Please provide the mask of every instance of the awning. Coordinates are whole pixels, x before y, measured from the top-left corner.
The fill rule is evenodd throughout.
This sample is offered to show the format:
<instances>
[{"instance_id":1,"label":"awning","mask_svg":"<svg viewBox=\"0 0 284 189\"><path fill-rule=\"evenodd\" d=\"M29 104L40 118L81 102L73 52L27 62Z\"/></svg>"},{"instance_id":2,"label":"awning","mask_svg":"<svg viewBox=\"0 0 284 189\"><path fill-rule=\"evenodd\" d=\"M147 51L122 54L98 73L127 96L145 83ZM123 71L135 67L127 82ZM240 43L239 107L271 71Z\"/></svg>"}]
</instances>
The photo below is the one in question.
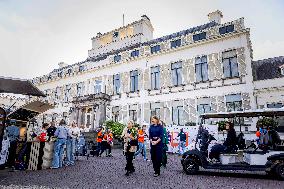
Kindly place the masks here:
<instances>
[{"instance_id":1,"label":"awning","mask_svg":"<svg viewBox=\"0 0 284 189\"><path fill-rule=\"evenodd\" d=\"M48 110L52 108L54 108L54 106L50 104L44 102L38 101L34 101L27 104L26 104L20 108L8 115L8 116L9 119L13 119L21 121L28 121L35 117L36 116L47 111Z\"/></svg>"},{"instance_id":2,"label":"awning","mask_svg":"<svg viewBox=\"0 0 284 189\"><path fill-rule=\"evenodd\" d=\"M0 93L10 93L28 95L37 96L41 96L45 97L44 93L41 91L36 87L28 80L17 79L11 78L0 77Z\"/></svg>"}]
</instances>

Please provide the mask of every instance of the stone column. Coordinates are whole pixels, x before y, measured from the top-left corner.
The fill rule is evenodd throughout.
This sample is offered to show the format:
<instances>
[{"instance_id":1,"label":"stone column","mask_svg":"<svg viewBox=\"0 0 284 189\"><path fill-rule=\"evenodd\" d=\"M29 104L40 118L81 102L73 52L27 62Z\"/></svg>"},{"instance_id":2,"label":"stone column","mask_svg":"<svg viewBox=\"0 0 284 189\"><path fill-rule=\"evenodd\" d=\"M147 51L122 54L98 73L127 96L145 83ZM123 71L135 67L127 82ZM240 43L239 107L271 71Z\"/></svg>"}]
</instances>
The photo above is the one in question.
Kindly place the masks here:
<instances>
[{"instance_id":1,"label":"stone column","mask_svg":"<svg viewBox=\"0 0 284 189\"><path fill-rule=\"evenodd\" d=\"M95 108L93 105L90 118L91 126L91 130L94 130L94 112L95 114L94 109Z\"/></svg>"},{"instance_id":2,"label":"stone column","mask_svg":"<svg viewBox=\"0 0 284 189\"><path fill-rule=\"evenodd\" d=\"M78 114L77 121L78 127L81 127L82 123L81 123L82 109L80 108L78 108Z\"/></svg>"}]
</instances>

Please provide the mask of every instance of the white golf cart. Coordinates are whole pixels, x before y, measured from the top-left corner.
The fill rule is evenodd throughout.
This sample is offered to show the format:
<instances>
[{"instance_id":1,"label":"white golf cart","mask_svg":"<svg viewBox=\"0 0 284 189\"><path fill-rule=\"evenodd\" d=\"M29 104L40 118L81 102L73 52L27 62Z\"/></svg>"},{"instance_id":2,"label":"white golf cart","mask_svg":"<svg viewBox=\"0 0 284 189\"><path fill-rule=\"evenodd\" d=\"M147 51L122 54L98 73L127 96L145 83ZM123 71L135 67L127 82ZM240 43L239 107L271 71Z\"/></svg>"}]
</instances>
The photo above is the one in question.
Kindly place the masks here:
<instances>
[{"instance_id":1,"label":"white golf cart","mask_svg":"<svg viewBox=\"0 0 284 189\"><path fill-rule=\"evenodd\" d=\"M237 145L235 150L228 153L220 153L220 161L216 162L212 161L208 157L208 148L211 142L220 136L214 136L208 132L208 127L219 127L216 125L205 124L210 122L210 120L215 119L233 119L246 118L268 117L272 117L276 118L280 116L284 116L284 108L281 109L261 110L238 112L214 113L209 113L200 115L201 120L202 124L200 125L198 134L196 138L195 149L189 150L183 154L181 162L184 170L186 174L197 174L200 167L205 169L228 170L262 171L265 171L267 174L275 176L281 180L284 180L284 146L278 145L273 145L273 148L268 146L269 148L263 149L252 139L249 145L246 141L242 148L239 147L243 145ZM240 127L241 134L242 133L241 126ZM257 138L255 135L255 139Z\"/></svg>"}]
</instances>

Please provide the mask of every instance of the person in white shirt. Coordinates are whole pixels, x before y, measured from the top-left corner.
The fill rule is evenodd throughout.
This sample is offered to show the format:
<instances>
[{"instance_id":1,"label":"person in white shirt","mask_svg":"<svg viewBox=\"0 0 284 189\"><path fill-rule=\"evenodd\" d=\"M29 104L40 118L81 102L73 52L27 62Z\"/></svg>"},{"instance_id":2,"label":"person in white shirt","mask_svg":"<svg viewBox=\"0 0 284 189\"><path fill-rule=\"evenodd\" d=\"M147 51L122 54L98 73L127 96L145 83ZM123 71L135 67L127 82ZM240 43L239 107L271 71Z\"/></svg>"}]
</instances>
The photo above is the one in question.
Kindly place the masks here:
<instances>
[{"instance_id":1,"label":"person in white shirt","mask_svg":"<svg viewBox=\"0 0 284 189\"><path fill-rule=\"evenodd\" d=\"M66 146L67 150L67 160L65 164L66 166L73 165L74 165L74 157L76 145L80 134L80 130L76 123L75 124L74 120L69 128L69 136L67 140Z\"/></svg>"}]
</instances>

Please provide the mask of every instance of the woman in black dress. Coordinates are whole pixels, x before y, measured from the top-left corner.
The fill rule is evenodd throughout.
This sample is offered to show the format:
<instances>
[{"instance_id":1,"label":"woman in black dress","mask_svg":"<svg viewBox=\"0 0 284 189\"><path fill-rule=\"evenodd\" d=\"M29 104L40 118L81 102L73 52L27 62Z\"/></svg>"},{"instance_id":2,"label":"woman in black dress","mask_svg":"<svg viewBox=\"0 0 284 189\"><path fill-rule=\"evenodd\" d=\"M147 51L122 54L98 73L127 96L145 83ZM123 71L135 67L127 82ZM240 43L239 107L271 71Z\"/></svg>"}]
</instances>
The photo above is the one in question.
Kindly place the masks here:
<instances>
[{"instance_id":1,"label":"woman in black dress","mask_svg":"<svg viewBox=\"0 0 284 189\"><path fill-rule=\"evenodd\" d=\"M151 147L150 151L151 153L151 157L153 165L154 171L154 177L156 177L160 175L160 169L162 161L163 147L162 139L163 137L163 129L162 125L161 125L158 117L157 116L153 116L151 119L151 125L149 129L149 136Z\"/></svg>"}]
</instances>

